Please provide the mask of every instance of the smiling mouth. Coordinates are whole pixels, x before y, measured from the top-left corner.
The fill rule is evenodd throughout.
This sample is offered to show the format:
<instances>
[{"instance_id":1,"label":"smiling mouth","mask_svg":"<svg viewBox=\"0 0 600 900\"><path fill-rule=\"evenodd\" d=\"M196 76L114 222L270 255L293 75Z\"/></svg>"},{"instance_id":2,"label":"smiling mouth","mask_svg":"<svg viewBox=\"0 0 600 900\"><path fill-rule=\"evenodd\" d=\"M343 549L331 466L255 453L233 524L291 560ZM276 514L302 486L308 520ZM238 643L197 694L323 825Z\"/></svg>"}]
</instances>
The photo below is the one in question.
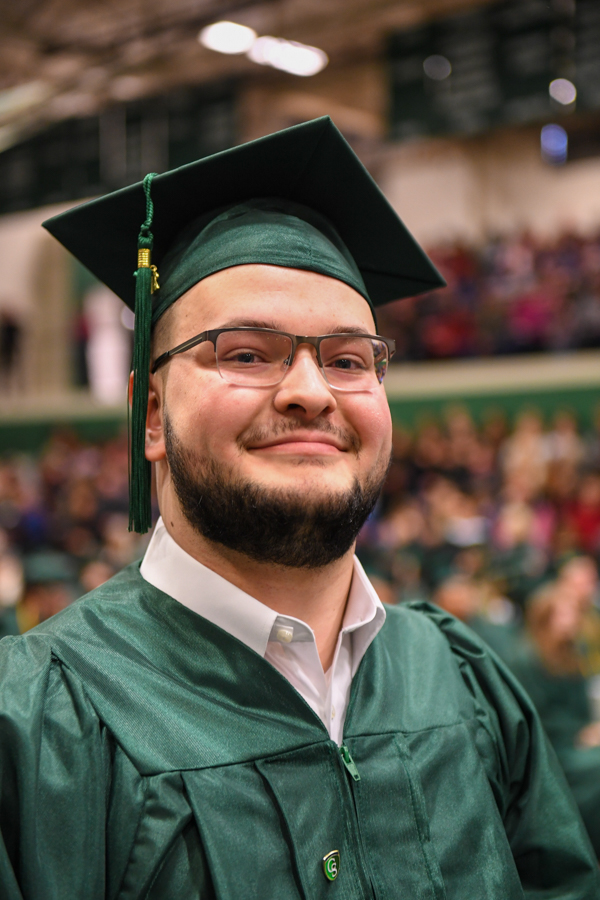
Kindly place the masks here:
<instances>
[{"instance_id":1,"label":"smiling mouth","mask_svg":"<svg viewBox=\"0 0 600 900\"><path fill-rule=\"evenodd\" d=\"M267 426L253 426L238 437L237 443L239 451L257 454L305 457L311 456L332 457L349 453L358 456L361 448L360 440L351 430L336 426L328 422L307 424L299 419L291 419L287 421L276 421Z\"/></svg>"},{"instance_id":2,"label":"smiling mouth","mask_svg":"<svg viewBox=\"0 0 600 900\"><path fill-rule=\"evenodd\" d=\"M263 447L255 448L251 448L251 452L266 453L275 455L316 456L335 456L345 452L340 450L333 445L321 442L315 442L299 441L273 444Z\"/></svg>"},{"instance_id":3,"label":"smiling mouth","mask_svg":"<svg viewBox=\"0 0 600 900\"><path fill-rule=\"evenodd\" d=\"M250 452L266 452L278 454L299 455L336 455L347 452L346 448L339 442L324 434L316 434L312 435L286 435L269 442L247 447Z\"/></svg>"}]
</instances>

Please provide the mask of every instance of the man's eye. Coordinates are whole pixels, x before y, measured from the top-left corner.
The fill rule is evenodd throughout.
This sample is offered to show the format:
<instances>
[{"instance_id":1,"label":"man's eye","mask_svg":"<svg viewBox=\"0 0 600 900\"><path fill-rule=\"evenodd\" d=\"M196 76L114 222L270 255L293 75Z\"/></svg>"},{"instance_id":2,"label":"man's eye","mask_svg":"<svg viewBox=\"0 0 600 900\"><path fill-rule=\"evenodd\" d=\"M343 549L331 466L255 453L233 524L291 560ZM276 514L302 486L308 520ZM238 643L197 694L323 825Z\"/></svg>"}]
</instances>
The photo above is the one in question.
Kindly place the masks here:
<instances>
[{"instance_id":1,"label":"man's eye","mask_svg":"<svg viewBox=\"0 0 600 900\"><path fill-rule=\"evenodd\" d=\"M264 356L256 351L248 349L232 351L222 359L223 363L230 365L250 365L263 364L267 361Z\"/></svg>"},{"instance_id":2,"label":"man's eye","mask_svg":"<svg viewBox=\"0 0 600 900\"><path fill-rule=\"evenodd\" d=\"M332 360L327 363L327 367L333 367L339 369L351 371L363 371L366 367L363 360L353 358L347 356Z\"/></svg>"}]
</instances>

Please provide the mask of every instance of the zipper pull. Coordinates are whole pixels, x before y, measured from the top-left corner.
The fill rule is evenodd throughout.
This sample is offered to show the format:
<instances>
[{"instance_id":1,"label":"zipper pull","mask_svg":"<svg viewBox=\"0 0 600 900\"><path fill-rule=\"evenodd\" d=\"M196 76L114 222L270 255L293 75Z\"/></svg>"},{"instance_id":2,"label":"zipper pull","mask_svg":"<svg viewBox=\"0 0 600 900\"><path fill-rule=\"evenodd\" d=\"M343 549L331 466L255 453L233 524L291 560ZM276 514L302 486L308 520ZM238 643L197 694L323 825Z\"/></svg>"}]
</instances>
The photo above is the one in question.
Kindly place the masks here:
<instances>
[{"instance_id":1,"label":"zipper pull","mask_svg":"<svg viewBox=\"0 0 600 900\"><path fill-rule=\"evenodd\" d=\"M354 781L360 781L360 775L348 748L344 743L340 747L340 753L345 767L352 777Z\"/></svg>"}]
</instances>

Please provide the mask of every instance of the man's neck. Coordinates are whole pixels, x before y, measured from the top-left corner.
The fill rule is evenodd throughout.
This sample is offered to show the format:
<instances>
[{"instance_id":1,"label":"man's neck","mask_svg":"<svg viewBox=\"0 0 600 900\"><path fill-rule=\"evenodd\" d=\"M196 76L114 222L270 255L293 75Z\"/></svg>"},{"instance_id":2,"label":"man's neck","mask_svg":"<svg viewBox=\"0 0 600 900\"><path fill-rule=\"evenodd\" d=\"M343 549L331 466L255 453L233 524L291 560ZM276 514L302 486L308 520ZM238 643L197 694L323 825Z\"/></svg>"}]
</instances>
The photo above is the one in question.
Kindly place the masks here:
<instances>
[{"instance_id":1,"label":"man's neck","mask_svg":"<svg viewBox=\"0 0 600 900\"><path fill-rule=\"evenodd\" d=\"M338 560L325 567L309 570L286 567L255 561L235 551L210 541L197 534L187 522L171 517L165 517L165 526L176 543L192 557L231 583L281 615L288 615L300 619L310 626L314 633L322 666L325 672L331 666L351 584L353 568L353 548Z\"/></svg>"}]
</instances>

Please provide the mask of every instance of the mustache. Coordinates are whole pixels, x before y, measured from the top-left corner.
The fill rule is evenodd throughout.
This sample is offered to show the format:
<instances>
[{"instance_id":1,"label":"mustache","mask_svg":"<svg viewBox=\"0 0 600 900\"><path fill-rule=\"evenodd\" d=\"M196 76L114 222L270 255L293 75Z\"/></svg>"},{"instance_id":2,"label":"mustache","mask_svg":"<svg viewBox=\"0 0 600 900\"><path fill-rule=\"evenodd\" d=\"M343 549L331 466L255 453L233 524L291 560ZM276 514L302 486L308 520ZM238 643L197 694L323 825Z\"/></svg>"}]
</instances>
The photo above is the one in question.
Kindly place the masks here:
<instances>
[{"instance_id":1,"label":"mustache","mask_svg":"<svg viewBox=\"0 0 600 900\"><path fill-rule=\"evenodd\" d=\"M240 435L236 442L240 450L244 450L248 445L266 442L292 432L315 431L334 436L358 456L362 445L357 435L345 429L335 426L327 420L314 420L308 423L301 419L287 418L273 422L268 426L252 425Z\"/></svg>"}]
</instances>

